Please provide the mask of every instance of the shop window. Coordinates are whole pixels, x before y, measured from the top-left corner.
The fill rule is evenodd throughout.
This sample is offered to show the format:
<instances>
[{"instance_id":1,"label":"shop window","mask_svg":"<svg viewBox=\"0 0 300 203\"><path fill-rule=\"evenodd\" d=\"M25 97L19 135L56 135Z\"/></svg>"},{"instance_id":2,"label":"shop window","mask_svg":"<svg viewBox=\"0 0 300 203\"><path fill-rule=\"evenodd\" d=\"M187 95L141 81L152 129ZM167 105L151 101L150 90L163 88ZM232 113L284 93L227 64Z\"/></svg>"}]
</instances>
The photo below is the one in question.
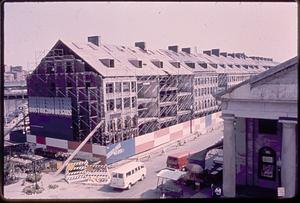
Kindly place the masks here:
<instances>
[{"instance_id":1,"label":"shop window","mask_svg":"<svg viewBox=\"0 0 300 203\"><path fill-rule=\"evenodd\" d=\"M261 178L271 180L276 180L276 153L272 148L268 147L262 147L259 151L259 163L258 170L259 170L258 174L259 178Z\"/></svg>"},{"instance_id":2,"label":"shop window","mask_svg":"<svg viewBox=\"0 0 300 203\"><path fill-rule=\"evenodd\" d=\"M258 128L260 134L277 134L277 120L260 119L258 121L259 130Z\"/></svg>"}]
</instances>

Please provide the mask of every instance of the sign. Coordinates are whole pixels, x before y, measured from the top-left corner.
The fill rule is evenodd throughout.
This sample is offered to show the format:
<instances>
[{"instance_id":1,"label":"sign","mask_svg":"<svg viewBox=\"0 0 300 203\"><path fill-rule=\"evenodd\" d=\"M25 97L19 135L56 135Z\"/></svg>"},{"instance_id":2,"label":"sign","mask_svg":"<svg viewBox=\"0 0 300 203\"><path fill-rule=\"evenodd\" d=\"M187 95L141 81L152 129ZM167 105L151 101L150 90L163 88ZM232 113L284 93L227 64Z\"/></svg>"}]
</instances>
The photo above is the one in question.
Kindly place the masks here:
<instances>
[{"instance_id":1,"label":"sign","mask_svg":"<svg viewBox=\"0 0 300 203\"><path fill-rule=\"evenodd\" d=\"M283 187L278 187L277 190L278 197L284 197L285 195L285 188Z\"/></svg>"},{"instance_id":2,"label":"sign","mask_svg":"<svg viewBox=\"0 0 300 203\"><path fill-rule=\"evenodd\" d=\"M134 155L135 153L135 144L134 139L129 139L118 143L107 146L106 151L107 164L110 164L127 158Z\"/></svg>"}]
</instances>

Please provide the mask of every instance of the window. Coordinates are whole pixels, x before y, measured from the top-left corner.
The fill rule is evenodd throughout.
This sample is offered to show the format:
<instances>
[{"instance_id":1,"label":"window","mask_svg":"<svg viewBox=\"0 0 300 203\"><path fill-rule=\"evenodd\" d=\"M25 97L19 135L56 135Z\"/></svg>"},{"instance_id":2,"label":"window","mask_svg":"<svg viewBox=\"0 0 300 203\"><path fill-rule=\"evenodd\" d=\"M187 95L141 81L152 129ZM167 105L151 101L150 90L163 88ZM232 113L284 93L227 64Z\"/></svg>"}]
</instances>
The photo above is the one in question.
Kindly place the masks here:
<instances>
[{"instance_id":1,"label":"window","mask_svg":"<svg viewBox=\"0 0 300 203\"><path fill-rule=\"evenodd\" d=\"M127 116L125 120L125 126L126 130L128 128L130 128L131 119L130 116Z\"/></svg>"},{"instance_id":2,"label":"window","mask_svg":"<svg viewBox=\"0 0 300 203\"><path fill-rule=\"evenodd\" d=\"M143 164L142 166L141 164L141 168L144 168Z\"/></svg>"},{"instance_id":3,"label":"window","mask_svg":"<svg viewBox=\"0 0 300 203\"><path fill-rule=\"evenodd\" d=\"M106 106L107 104L107 111L113 111L114 109L114 100L113 99L107 100L106 104L107 102Z\"/></svg>"},{"instance_id":4,"label":"window","mask_svg":"<svg viewBox=\"0 0 300 203\"><path fill-rule=\"evenodd\" d=\"M124 98L124 108L130 108L130 98L128 97L129 98Z\"/></svg>"},{"instance_id":5,"label":"window","mask_svg":"<svg viewBox=\"0 0 300 203\"><path fill-rule=\"evenodd\" d=\"M195 89L194 92L195 96L197 96L197 89Z\"/></svg>"},{"instance_id":6,"label":"window","mask_svg":"<svg viewBox=\"0 0 300 203\"><path fill-rule=\"evenodd\" d=\"M66 61L66 72L69 73L73 72L72 69L73 69L73 65L72 62L68 61L67 63Z\"/></svg>"},{"instance_id":7,"label":"window","mask_svg":"<svg viewBox=\"0 0 300 203\"><path fill-rule=\"evenodd\" d=\"M123 178L123 174L120 174L119 172L118 177L119 178Z\"/></svg>"},{"instance_id":8,"label":"window","mask_svg":"<svg viewBox=\"0 0 300 203\"><path fill-rule=\"evenodd\" d=\"M128 82L123 82L123 92L130 92L130 83Z\"/></svg>"},{"instance_id":9,"label":"window","mask_svg":"<svg viewBox=\"0 0 300 203\"><path fill-rule=\"evenodd\" d=\"M127 177L131 175L131 171L130 171L126 173L126 177Z\"/></svg>"},{"instance_id":10,"label":"window","mask_svg":"<svg viewBox=\"0 0 300 203\"><path fill-rule=\"evenodd\" d=\"M131 92L136 92L136 82L131 82Z\"/></svg>"},{"instance_id":11,"label":"window","mask_svg":"<svg viewBox=\"0 0 300 203\"><path fill-rule=\"evenodd\" d=\"M122 98L118 98L117 100L116 98L116 109L118 110L122 110Z\"/></svg>"},{"instance_id":12,"label":"window","mask_svg":"<svg viewBox=\"0 0 300 203\"><path fill-rule=\"evenodd\" d=\"M136 97L132 97L132 108L135 108L137 104L136 101Z\"/></svg>"},{"instance_id":13,"label":"window","mask_svg":"<svg viewBox=\"0 0 300 203\"><path fill-rule=\"evenodd\" d=\"M116 82L115 85L115 91L116 93L120 93L122 90L121 91L122 86L122 83L120 82Z\"/></svg>"},{"instance_id":14,"label":"window","mask_svg":"<svg viewBox=\"0 0 300 203\"><path fill-rule=\"evenodd\" d=\"M201 96L201 89L198 89L198 96Z\"/></svg>"},{"instance_id":15,"label":"window","mask_svg":"<svg viewBox=\"0 0 300 203\"><path fill-rule=\"evenodd\" d=\"M277 120L260 119L258 121L259 129L259 133L264 134L277 134Z\"/></svg>"},{"instance_id":16,"label":"window","mask_svg":"<svg viewBox=\"0 0 300 203\"><path fill-rule=\"evenodd\" d=\"M122 128L122 121L119 117L117 120L117 127L120 131Z\"/></svg>"},{"instance_id":17,"label":"window","mask_svg":"<svg viewBox=\"0 0 300 203\"><path fill-rule=\"evenodd\" d=\"M113 176L115 178L117 178L117 173L114 173Z\"/></svg>"},{"instance_id":18,"label":"window","mask_svg":"<svg viewBox=\"0 0 300 203\"><path fill-rule=\"evenodd\" d=\"M134 174L134 170L132 170L131 173Z\"/></svg>"},{"instance_id":19,"label":"window","mask_svg":"<svg viewBox=\"0 0 300 203\"><path fill-rule=\"evenodd\" d=\"M113 93L114 91L113 92L114 87L113 89L114 85L113 83L106 83L106 93Z\"/></svg>"}]
</instances>

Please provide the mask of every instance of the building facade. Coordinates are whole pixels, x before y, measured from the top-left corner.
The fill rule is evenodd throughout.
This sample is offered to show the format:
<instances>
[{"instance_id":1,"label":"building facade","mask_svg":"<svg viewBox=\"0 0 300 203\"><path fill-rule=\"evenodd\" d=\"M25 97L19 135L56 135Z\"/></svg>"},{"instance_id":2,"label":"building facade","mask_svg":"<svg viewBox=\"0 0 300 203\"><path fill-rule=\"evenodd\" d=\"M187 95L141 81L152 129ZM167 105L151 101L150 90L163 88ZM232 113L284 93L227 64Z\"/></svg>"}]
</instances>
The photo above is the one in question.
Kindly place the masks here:
<instances>
[{"instance_id":1,"label":"building facade","mask_svg":"<svg viewBox=\"0 0 300 203\"><path fill-rule=\"evenodd\" d=\"M298 88L298 59L295 57L236 86L218 94L216 96L222 103L222 116L224 120L224 154L223 187L224 195L230 197L238 195L240 186L248 186L250 191L253 187L273 190L275 195L278 187L283 187L285 192L285 197L293 197L296 193L296 185L298 178L297 170L298 132L297 118Z\"/></svg>"},{"instance_id":2,"label":"building facade","mask_svg":"<svg viewBox=\"0 0 300 203\"><path fill-rule=\"evenodd\" d=\"M183 48L180 52L177 46L171 46L166 50L152 50L147 48L144 42L137 42L134 47L129 47L103 44L98 36L88 37L88 42L80 43L59 40L28 78L29 115L31 134L39 137L40 143L45 143L46 139L57 139L80 142L93 130L98 123L103 122L101 126L89 143L104 146L114 146L118 143L157 131L217 112L219 108L216 101L212 95L221 89L225 89L275 65L272 59L259 57L250 58L241 53L229 55L225 53L219 53L219 49L212 50L207 53L191 53L190 48Z\"/></svg>"}]
</instances>

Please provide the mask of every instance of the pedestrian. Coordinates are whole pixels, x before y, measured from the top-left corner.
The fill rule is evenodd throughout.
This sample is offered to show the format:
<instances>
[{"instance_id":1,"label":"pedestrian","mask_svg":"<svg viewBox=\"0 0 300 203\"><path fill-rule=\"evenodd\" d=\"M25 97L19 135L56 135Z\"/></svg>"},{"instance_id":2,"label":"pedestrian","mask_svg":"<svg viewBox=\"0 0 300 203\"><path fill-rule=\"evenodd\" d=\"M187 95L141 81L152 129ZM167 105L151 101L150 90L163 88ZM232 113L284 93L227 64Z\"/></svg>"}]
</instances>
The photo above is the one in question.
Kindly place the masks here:
<instances>
[{"instance_id":1,"label":"pedestrian","mask_svg":"<svg viewBox=\"0 0 300 203\"><path fill-rule=\"evenodd\" d=\"M214 184L212 182L211 187L211 196L214 197Z\"/></svg>"}]
</instances>

